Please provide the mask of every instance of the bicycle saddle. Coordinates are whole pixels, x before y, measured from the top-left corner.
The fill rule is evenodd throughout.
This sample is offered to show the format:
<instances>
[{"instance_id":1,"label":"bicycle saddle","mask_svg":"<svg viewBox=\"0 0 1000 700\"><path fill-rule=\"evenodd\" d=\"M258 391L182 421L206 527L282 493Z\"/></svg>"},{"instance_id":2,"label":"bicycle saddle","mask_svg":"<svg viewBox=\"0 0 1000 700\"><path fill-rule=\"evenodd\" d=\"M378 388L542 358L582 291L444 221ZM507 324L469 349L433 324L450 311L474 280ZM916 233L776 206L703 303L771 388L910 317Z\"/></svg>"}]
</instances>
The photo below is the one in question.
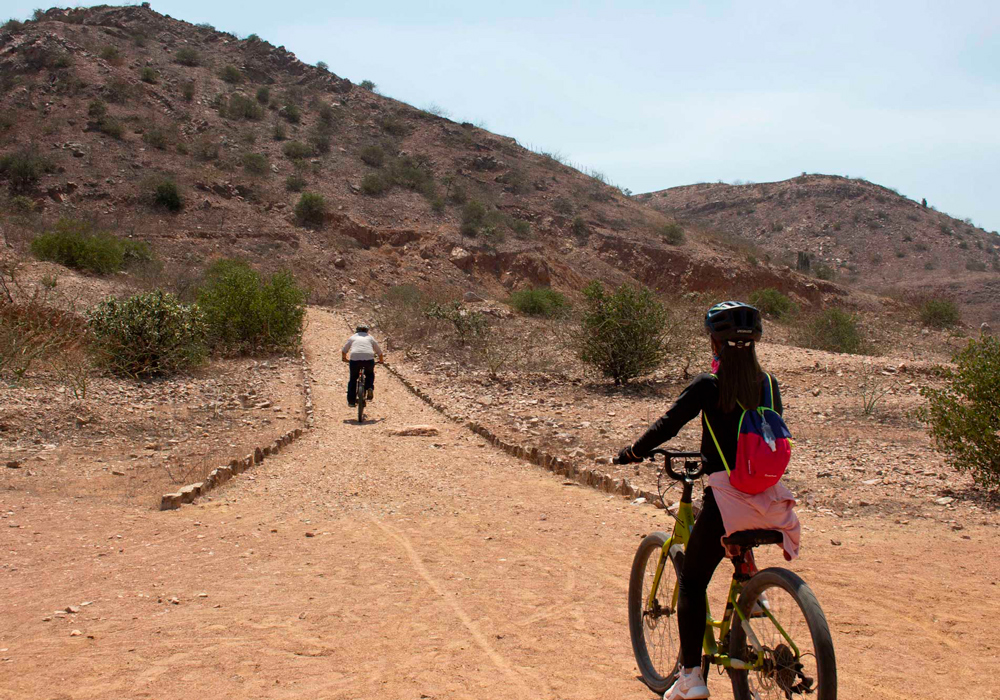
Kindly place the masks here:
<instances>
[{"instance_id":1,"label":"bicycle saddle","mask_svg":"<svg viewBox=\"0 0 1000 700\"><path fill-rule=\"evenodd\" d=\"M736 532L722 540L725 545L744 547L752 547L760 545L773 544L783 544L783 533L775 530L746 530Z\"/></svg>"}]
</instances>

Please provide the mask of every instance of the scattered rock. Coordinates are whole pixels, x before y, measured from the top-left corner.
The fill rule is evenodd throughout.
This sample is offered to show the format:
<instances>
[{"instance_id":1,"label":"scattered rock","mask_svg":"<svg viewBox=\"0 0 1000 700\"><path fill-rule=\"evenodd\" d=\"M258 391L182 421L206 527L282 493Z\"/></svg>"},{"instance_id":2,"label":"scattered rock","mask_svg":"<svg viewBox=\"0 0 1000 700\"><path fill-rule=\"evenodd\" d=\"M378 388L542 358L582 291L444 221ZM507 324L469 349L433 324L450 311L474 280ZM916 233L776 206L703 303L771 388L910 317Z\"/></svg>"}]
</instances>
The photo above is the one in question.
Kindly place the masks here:
<instances>
[{"instance_id":1,"label":"scattered rock","mask_svg":"<svg viewBox=\"0 0 1000 700\"><path fill-rule=\"evenodd\" d=\"M16 460L6 461L6 468L11 469L17 469L21 468L21 462Z\"/></svg>"},{"instance_id":2,"label":"scattered rock","mask_svg":"<svg viewBox=\"0 0 1000 700\"><path fill-rule=\"evenodd\" d=\"M305 537L310 538L315 537L315 533L311 531L307 531L306 533L305 531Z\"/></svg>"},{"instance_id":3,"label":"scattered rock","mask_svg":"<svg viewBox=\"0 0 1000 700\"><path fill-rule=\"evenodd\" d=\"M935 503L938 505L944 506L948 505L954 501L953 497L944 496L939 498L935 499Z\"/></svg>"},{"instance_id":4,"label":"scattered rock","mask_svg":"<svg viewBox=\"0 0 1000 700\"><path fill-rule=\"evenodd\" d=\"M835 539L831 539L830 541L832 546L841 546L842 542L839 540Z\"/></svg>"},{"instance_id":5,"label":"scattered rock","mask_svg":"<svg viewBox=\"0 0 1000 700\"><path fill-rule=\"evenodd\" d=\"M439 435L439 431L436 427L429 425L414 425L403 428L390 431L390 436L420 436L431 437Z\"/></svg>"},{"instance_id":6,"label":"scattered rock","mask_svg":"<svg viewBox=\"0 0 1000 700\"><path fill-rule=\"evenodd\" d=\"M81 636L82 632L79 630L75 629L71 631L69 636L74 637Z\"/></svg>"}]
</instances>

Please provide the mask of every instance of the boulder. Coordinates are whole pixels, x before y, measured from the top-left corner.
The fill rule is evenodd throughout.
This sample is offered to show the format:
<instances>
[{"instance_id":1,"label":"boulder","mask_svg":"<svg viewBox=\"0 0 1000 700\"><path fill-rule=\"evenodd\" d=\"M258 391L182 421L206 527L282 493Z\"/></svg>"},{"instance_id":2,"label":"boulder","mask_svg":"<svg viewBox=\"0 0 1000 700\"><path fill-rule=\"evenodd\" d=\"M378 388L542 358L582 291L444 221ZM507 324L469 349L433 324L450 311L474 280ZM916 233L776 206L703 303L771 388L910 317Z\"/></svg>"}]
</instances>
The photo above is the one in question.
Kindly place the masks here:
<instances>
[{"instance_id":1,"label":"boulder","mask_svg":"<svg viewBox=\"0 0 1000 700\"><path fill-rule=\"evenodd\" d=\"M390 431L388 435L395 436L416 436L431 437L439 435L439 431L436 427L429 425L415 425Z\"/></svg>"}]
</instances>

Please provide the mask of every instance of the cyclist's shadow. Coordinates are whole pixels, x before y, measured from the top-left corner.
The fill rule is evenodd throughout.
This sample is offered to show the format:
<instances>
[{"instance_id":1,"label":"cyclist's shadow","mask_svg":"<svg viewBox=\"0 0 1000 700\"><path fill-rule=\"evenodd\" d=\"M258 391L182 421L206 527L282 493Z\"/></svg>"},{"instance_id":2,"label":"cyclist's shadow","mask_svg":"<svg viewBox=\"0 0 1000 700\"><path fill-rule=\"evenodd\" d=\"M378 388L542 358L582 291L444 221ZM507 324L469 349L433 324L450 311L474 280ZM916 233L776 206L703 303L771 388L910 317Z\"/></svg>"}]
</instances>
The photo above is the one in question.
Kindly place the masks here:
<instances>
[{"instance_id":1,"label":"cyclist's shadow","mask_svg":"<svg viewBox=\"0 0 1000 700\"><path fill-rule=\"evenodd\" d=\"M374 419L366 419L363 423L358 421L357 419L347 419L343 420L343 424L347 425L362 426L374 425L385 421L387 419L384 417Z\"/></svg>"}]
</instances>

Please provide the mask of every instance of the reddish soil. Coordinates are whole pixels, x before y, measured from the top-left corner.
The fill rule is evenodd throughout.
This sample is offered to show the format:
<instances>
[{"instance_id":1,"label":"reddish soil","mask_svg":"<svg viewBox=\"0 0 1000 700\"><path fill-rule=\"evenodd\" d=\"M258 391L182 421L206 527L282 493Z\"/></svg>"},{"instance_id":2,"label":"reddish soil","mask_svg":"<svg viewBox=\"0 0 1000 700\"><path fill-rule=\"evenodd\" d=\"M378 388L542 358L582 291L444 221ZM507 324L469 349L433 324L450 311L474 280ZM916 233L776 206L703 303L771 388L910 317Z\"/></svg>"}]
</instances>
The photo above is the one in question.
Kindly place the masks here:
<instances>
[{"instance_id":1,"label":"reddish soil","mask_svg":"<svg viewBox=\"0 0 1000 700\"><path fill-rule=\"evenodd\" d=\"M0 601L0 698L386 697L397 698L651 698L636 677L625 619L626 584L632 553L642 534L670 527L667 513L585 489L496 451L462 427L449 423L381 371L370 423L356 425L342 399L344 372L336 350L344 334L342 321L325 313L311 313L305 344L316 375L316 428L281 454L219 489L212 499L165 514L133 504L16 489L3 491L0 584L9 594ZM1000 611L995 592L1000 566L992 553L993 528L972 519L961 532L934 520L912 520L907 524L804 512L803 557L791 566L811 583L832 624L843 698L939 698L959 692L973 698L1000 698L986 669L1000 662L994 620ZM416 423L437 425L437 437L391 437L389 430ZM728 697L726 679L713 675L709 683L716 697ZM761 563L778 564L776 550L761 552ZM711 599L721 601L722 572Z\"/></svg>"}]
</instances>

